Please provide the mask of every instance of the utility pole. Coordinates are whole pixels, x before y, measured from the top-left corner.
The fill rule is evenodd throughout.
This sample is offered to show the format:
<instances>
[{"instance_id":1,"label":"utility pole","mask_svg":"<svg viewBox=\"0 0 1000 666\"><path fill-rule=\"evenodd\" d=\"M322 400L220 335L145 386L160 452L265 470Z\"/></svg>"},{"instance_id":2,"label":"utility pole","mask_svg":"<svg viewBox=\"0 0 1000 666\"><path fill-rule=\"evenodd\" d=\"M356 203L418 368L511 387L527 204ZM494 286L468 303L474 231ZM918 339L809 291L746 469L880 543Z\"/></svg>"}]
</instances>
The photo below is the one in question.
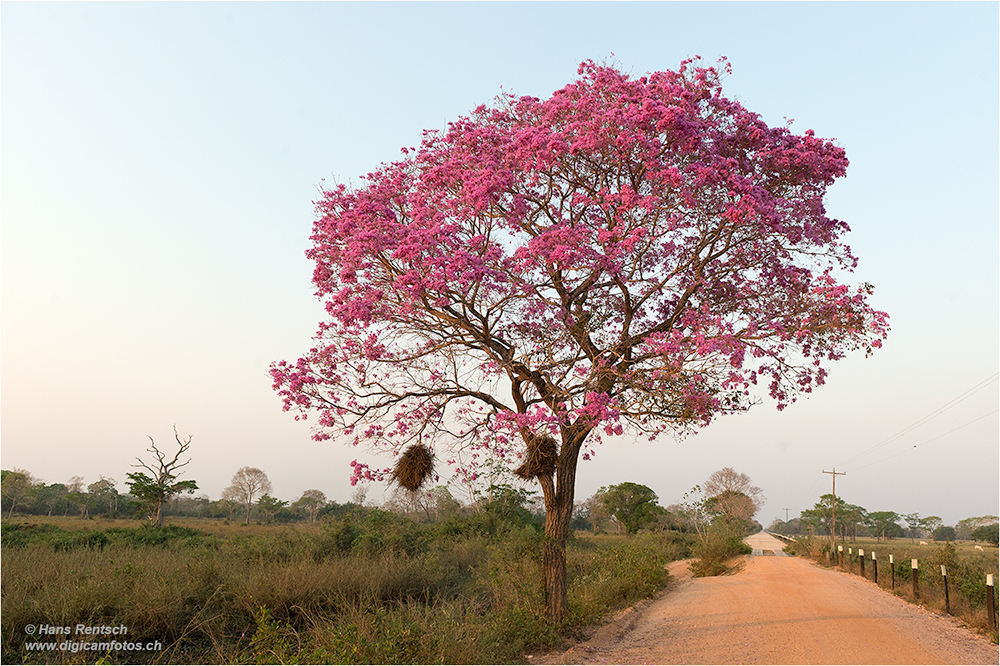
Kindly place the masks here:
<instances>
[{"instance_id":1,"label":"utility pole","mask_svg":"<svg viewBox=\"0 0 1000 666\"><path fill-rule=\"evenodd\" d=\"M832 472L830 471L823 470L823 473L831 474L833 483L832 490L832 501L831 538L831 548L835 543L835 510L836 502L835 485L836 475L846 475L846 473L838 473L834 467Z\"/></svg>"}]
</instances>

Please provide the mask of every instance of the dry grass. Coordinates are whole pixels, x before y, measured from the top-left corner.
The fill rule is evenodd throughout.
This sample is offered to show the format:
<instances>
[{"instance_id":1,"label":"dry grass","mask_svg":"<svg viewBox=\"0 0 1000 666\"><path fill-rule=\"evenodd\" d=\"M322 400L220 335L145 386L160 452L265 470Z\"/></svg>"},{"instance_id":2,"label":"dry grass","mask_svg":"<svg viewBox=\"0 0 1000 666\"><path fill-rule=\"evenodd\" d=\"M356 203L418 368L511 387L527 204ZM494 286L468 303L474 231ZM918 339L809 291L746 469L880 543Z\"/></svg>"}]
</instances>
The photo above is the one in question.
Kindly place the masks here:
<instances>
[{"instance_id":1,"label":"dry grass","mask_svg":"<svg viewBox=\"0 0 1000 666\"><path fill-rule=\"evenodd\" d=\"M346 551L338 540L346 523L296 528L199 524L197 529L215 535L140 547L113 542L101 547L77 546L73 540L4 547L0 583L3 662L81 663L101 659L108 663L501 663L520 660L523 651L550 644L571 625L553 627L543 621L539 555L542 536L530 527L509 530L496 537L478 535L428 540L420 553L408 554L398 546L409 534L409 524L359 519ZM649 571L663 569L664 553L672 547L666 536L646 535L646 540L576 540L571 543L571 612L574 623L590 622L651 592ZM127 625L131 640L162 642L164 650L148 653L26 652L26 624L69 626L77 624Z\"/></svg>"}]
</instances>

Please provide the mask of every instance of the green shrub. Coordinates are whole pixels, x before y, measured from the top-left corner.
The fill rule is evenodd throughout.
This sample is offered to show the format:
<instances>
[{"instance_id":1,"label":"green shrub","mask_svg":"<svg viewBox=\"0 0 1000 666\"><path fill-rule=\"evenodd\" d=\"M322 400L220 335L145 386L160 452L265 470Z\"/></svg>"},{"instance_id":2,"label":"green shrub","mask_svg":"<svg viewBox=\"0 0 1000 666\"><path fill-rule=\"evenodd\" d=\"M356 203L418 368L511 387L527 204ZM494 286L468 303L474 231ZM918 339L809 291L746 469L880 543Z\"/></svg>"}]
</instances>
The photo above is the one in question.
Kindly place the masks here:
<instances>
[{"instance_id":1,"label":"green shrub","mask_svg":"<svg viewBox=\"0 0 1000 666\"><path fill-rule=\"evenodd\" d=\"M728 563L733 557L742 554L748 554L753 551L743 540L741 536L719 529L709 528L705 535L694 547L693 553L697 559L689 566L696 577L715 576L725 573L729 570Z\"/></svg>"}]
</instances>

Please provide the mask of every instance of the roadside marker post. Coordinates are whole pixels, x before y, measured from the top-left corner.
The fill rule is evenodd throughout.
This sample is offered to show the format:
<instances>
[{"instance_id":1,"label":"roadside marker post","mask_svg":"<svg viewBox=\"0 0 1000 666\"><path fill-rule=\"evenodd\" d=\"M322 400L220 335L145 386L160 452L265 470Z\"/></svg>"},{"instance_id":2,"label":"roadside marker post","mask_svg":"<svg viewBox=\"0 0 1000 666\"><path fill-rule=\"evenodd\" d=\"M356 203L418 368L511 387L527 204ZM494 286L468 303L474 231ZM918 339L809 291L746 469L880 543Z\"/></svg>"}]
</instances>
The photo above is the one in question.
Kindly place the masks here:
<instances>
[{"instance_id":1,"label":"roadside marker post","mask_svg":"<svg viewBox=\"0 0 1000 666\"><path fill-rule=\"evenodd\" d=\"M941 573L943 578L945 598L946 608L946 613L950 614L950 604L948 584L947 573L945 565L941 565Z\"/></svg>"},{"instance_id":2,"label":"roadside marker post","mask_svg":"<svg viewBox=\"0 0 1000 666\"><path fill-rule=\"evenodd\" d=\"M876 555L875 551L871 552L873 575L873 580L876 585L878 585L878 569Z\"/></svg>"},{"instance_id":3,"label":"roadside marker post","mask_svg":"<svg viewBox=\"0 0 1000 666\"><path fill-rule=\"evenodd\" d=\"M843 548L842 544L837 546L838 552L838 564L842 569L843 567Z\"/></svg>"},{"instance_id":4,"label":"roadside marker post","mask_svg":"<svg viewBox=\"0 0 1000 666\"><path fill-rule=\"evenodd\" d=\"M889 556L890 569L891 579L891 590L895 591L894 590L895 573L894 564L894 557L892 553Z\"/></svg>"},{"instance_id":5,"label":"roadside marker post","mask_svg":"<svg viewBox=\"0 0 1000 666\"><path fill-rule=\"evenodd\" d=\"M865 564L864 549L859 549L858 554L859 554L860 570L860 574L862 578L865 578Z\"/></svg>"},{"instance_id":6,"label":"roadside marker post","mask_svg":"<svg viewBox=\"0 0 1000 666\"><path fill-rule=\"evenodd\" d=\"M848 571L853 573L853 548L849 546L848 551Z\"/></svg>"},{"instance_id":7,"label":"roadside marker post","mask_svg":"<svg viewBox=\"0 0 1000 666\"><path fill-rule=\"evenodd\" d=\"M918 575L918 559L911 559L911 574L912 590L914 598L919 598Z\"/></svg>"},{"instance_id":8,"label":"roadside marker post","mask_svg":"<svg viewBox=\"0 0 1000 666\"><path fill-rule=\"evenodd\" d=\"M988 617L991 630L997 631L997 622L995 604L995 591L993 578L993 574L987 574L987 597Z\"/></svg>"}]
</instances>

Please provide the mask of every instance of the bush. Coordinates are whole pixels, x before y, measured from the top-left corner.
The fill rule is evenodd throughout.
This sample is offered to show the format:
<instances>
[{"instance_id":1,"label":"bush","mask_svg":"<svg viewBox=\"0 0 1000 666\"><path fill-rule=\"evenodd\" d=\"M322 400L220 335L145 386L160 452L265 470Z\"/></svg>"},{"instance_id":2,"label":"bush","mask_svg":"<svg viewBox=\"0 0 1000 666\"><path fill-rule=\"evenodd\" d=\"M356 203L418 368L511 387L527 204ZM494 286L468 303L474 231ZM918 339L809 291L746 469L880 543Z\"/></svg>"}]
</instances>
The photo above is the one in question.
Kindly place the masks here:
<instances>
[{"instance_id":1,"label":"bush","mask_svg":"<svg viewBox=\"0 0 1000 666\"><path fill-rule=\"evenodd\" d=\"M810 536L800 536L793 541L787 544L783 548L783 552L793 555L800 556L808 556L813 552L817 552L816 539ZM829 542L826 542L824 550L829 551Z\"/></svg>"},{"instance_id":2,"label":"bush","mask_svg":"<svg viewBox=\"0 0 1000 666\"><path fill-rule=\"evenodd\" d=\"M1000 541L1000 524L995 523L990 525L981 526L975 529L971 535L974 540L992 543L995 547Z\"/></svg>"},{"instance_id":3,"label":"bush","mask_svg":"<svg viewBox=\"0 0 1000 666\"><path fill-rule=\"evenodd\" d=\"M744 542L741 536L713 527L709 528L704 537L694 546L693 553L697 559L691 564L690 568L696 577L714 576L723 574L729 570L728 563L733 557L742 554L748 554L752 552L752 548Z\"/></svg>"},{"instance_id":4,"label":"bush","mask_svg":"<svg viewBox=\"0 0 1000 666\"><path fill-rule=\"evenodd\" d=\"M22 547L31 544L46 545L58 551L65 551L81 548L93 548L100 549L112 544L140 547L147 546L165 546L170 544L181 543L188 545L199 545L214 546L216 541L215 537L194 529L177 526L155 527L149 525L137 528L109 528L105 530L66 530L51 524L32 525L4 523L0 529L2 533L2 543L4 547Z\"/></svg>"},{"instance_id":5,"label":"bush","mask_svg":"<svg viewBox=\"0 0 1000 666\"><path fill-rule=\"evenodd\" d=\"M933 531L932 536L934 541L954 541L956 537L956 533L953 527L947 526L941 526Z\"/></svg>"}]
</instances>

